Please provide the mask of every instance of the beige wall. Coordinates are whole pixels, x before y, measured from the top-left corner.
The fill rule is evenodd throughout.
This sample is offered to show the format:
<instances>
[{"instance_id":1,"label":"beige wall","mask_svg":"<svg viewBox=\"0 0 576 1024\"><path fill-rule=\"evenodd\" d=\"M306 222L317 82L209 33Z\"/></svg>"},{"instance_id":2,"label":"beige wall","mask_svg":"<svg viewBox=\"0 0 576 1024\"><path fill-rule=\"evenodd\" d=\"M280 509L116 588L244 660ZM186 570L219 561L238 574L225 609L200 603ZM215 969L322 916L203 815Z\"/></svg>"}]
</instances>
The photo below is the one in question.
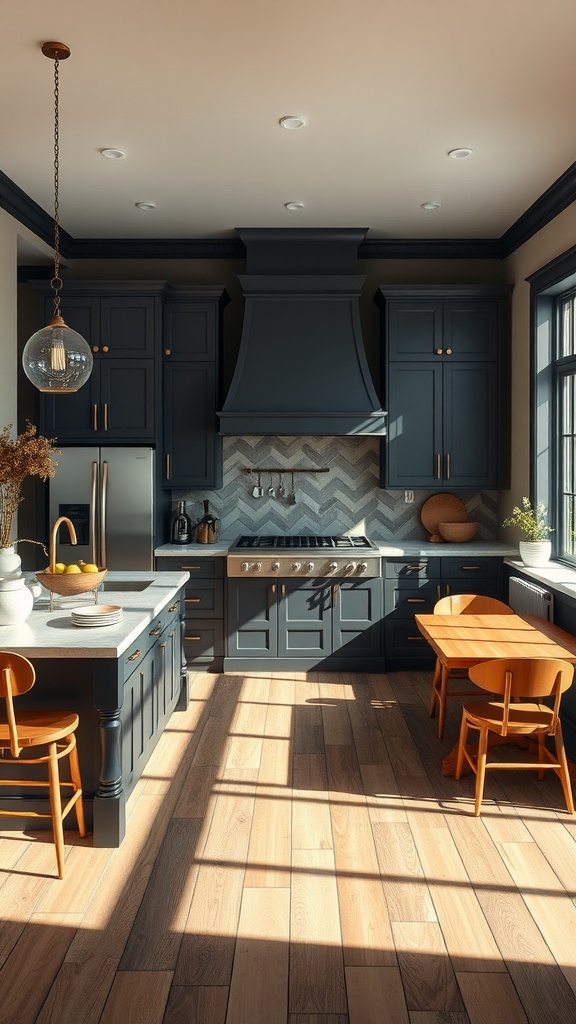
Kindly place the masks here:
<instances>
[{"instance_id":1,"label":"beige wall","mask_svg":"<svg viewBox=\"0 0 576 1024\"><path fill-rule=\"evenodd\" d=\"M17 266L17 245L16 222L7 214L0 209L0 308L2 312L0 319L0 364L2 368L0 375L0 429L9 423L16 424L17 401L16 394L17 356L16 338L17 326L16 284Z\"/></svg>"},{"instance_id":2,"label":"beige wall","mask_svg":"<svg viewBox=\"0 0 576 1024\"><path fill-rule=\"evenodd\" d=\"M530 287L525 279L543 267L556 257L576 245L576 204L573 204L511 255L506 262L509 280L514 282L511 313L512 323L511 450L511 482L509 491L501 492L499 496L499 520L510 514L513 505L519 503L522 496L530 494Z\"/></svg>"}]
</instances>

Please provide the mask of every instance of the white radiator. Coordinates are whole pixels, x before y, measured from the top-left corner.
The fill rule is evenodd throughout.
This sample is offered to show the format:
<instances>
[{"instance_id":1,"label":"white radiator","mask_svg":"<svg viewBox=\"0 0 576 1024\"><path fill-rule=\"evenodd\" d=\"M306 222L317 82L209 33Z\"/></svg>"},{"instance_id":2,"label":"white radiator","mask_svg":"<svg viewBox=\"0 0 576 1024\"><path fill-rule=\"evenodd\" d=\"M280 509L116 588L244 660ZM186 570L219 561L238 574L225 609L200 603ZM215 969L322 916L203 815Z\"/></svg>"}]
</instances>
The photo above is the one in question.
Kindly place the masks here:
<instances>
[{"instance_id":1,"label":"white radiator","mask_svg":"<svg viewBox=\"0 0 576 1024\"><path fill-rule=\"evenodd\" d=\"M509 604L517 614L537 615L551 622L553 621L553 595L548 590L517 577L509 577Z\"/></svg>"}]
</instances>

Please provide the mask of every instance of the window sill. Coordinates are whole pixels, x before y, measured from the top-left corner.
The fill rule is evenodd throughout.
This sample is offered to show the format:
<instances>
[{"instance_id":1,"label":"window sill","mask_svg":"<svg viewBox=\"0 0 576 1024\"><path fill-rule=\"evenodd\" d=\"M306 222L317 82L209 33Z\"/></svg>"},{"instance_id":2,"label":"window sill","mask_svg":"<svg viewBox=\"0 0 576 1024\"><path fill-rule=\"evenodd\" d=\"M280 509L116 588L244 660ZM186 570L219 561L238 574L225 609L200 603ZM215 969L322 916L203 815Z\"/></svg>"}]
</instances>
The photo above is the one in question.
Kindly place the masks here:
<instances>
[{"instance_id":1,"label":"window sill","mask_svg":"<svg viewBox=\"0 0 576 1024\"><path fill-rule=\"evenodd\" d=\"M538 567L528 567L522 561L505 558L504 563L524 576L542 584L550 589L567 596L576 599L576 570L553 561L544 566Z\"/></svg>"}]
</instances>

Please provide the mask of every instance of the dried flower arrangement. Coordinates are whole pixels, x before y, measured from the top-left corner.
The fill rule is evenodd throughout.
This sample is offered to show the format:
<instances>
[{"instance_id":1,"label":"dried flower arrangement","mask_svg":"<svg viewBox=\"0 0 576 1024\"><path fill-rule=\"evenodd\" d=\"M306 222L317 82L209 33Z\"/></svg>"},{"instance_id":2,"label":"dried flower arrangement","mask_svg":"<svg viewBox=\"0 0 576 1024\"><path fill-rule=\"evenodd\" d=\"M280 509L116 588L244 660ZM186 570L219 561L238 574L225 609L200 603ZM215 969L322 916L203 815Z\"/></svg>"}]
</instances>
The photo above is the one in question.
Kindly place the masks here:
<instances>
[{"instance_id":1,"label":"dried flower arrangement","mask_svg":"<svg viewBox=\"0 0 576 1024\"><path fill-rule=\"evenodd\" d=\"M54 446L56 439L48 439L42 436L37 436L37 427L27 420L25 430L13 440L10 432L13 424L6 425L0 433L0 547L7 547L19 542L11 539L12 522L20 501L22 484L27 477L37 476L44 481L55 474L57 463L50 456L54 454L60 454L60 450Z\"/></svg>"}]
</instances>

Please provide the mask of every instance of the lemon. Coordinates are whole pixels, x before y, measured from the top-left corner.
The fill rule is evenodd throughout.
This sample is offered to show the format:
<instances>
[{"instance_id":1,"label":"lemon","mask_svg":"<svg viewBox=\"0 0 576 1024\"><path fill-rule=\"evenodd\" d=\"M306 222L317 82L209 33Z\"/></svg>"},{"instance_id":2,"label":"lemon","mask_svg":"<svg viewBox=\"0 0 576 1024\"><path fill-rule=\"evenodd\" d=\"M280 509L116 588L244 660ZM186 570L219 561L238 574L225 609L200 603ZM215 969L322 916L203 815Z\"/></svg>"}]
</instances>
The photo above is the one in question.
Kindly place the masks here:
<instances>
[{"instance_id":1,"label":"lemon","mask_svg":"<svg viewBox=\"0 0 576 1024\"><path fill-rule=\"evenodd\" d=\"M65 563L56 563L54 567L54 573L57 574L62 574L66 571L66 567Z\"/></svg>"},{"instance_id":2,"label":"lemon","mask_svg":"<svg viewBox=\"0 0 576 1024\"><path fill-rule=\"evenodd\" d=\"M92 563L82 563L80 567L83 573L95 573L99 572L98 566Z\"/></svg>"},{"instance_id":3,"label":"lemon","mask_svg":"<svg viewBox=\"0 0 576 1024\"><path fill-rule=\"evenodd\" d=\"M66 574L80 573L81 571L80 567L75 564L70 564L65 566L63 573Z\"/></svg>"}]
</instances>

